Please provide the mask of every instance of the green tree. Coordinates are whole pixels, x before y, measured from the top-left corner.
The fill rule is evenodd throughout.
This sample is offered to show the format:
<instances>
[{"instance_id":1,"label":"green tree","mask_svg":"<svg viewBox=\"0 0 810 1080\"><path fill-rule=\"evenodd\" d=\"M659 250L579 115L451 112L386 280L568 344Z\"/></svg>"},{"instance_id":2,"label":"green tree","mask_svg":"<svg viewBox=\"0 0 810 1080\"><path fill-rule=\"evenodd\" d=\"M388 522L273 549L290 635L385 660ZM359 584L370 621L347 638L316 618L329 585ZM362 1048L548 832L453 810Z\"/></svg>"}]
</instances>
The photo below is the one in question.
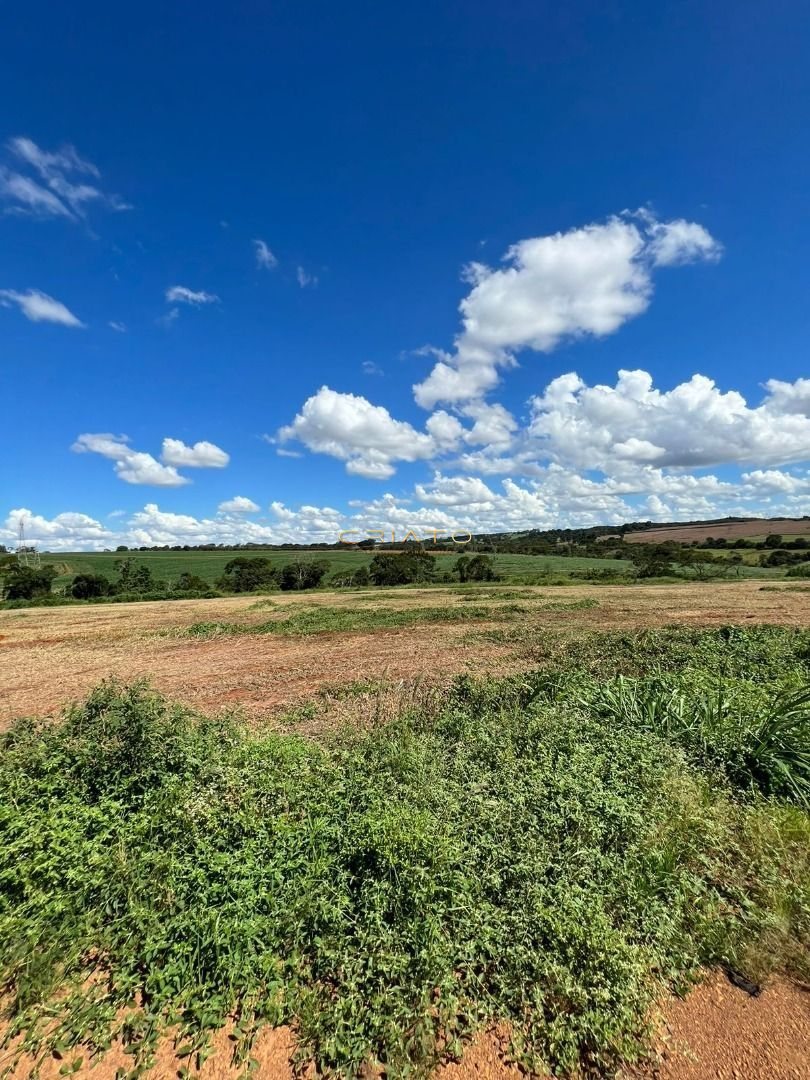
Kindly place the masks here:
<instances>
[{"instance_id":1,"label":"green tree","mask_svg":"<svg viewBox=\"0 0 810 1080\"><path fill-rule=\"evenodd\" d=\"M633 544L633 549L630 556L639 577L649 577L664 576L670 573L674 552L665 545L658 545L646 543Z\"/></svg>"},{"instance_id":2,"label":"green tree","mask_svg":"<svg viewBox=\"0 0 810 1080\"><path fill-rule=\"evenodd\" d=\"M70 589L71 594L74 598L83 599L106 596L112 591L112 584L105 576L97 574L79 574L74 577Z\"/></svg>"},{"instance_id":3,"label":"green tree","mask_svg":"<svg viewBox=\"0 0 810 1080\"><path fill-rule=\"evenodd\" d=\"M323 560L305 561L299 559L282 567L280 578L280 589L287 591L294 591L315 588L319 585L329 568L329 563Z\"/></svg>"},{"instance_id":4,"label":"green tree","mask_svg":"<svg viewBox=\"0 0 810 1080\"><path fill-rule=\"evenodd\" d=\"M330 579L330 585L337 588L360 587L370 585L370 580L367 568L363 566L352 572L347 569L338 572Z\"/></svg>"},{"instance_id":5,"label":"green tree","mask_svg":"<svg viewBox=\"0 0 810 1080\"><path fill-rule=\"evenodd\" d=\"M38 596L50 594L52 583L56 576L56 570L50 566L36 568L24 566L15 559L4 560L4 564L0 569L2 577L3 595L6 600L30 600Z\"/></svg>"},{"instance_id":6,"label":"green tree","mask_svg":"<svg viewBox=\"0 0 810 1080\"><path fill-rule=\"evenodd\" d=\"M698 580L708 580L723 577L729 574L733 567L732 561L713 555L710 551L687 548L678 552L675 560L679 568L692 575Z\"/></svg>"},{"instance_id":7,"label":"green tree","mask_svg":"<svg viewBox=\"0 0 810 1080\"><path fill-rule=\"evenodd\" d=\"M357 587L369 586L370 582L370 578L368 568L365 566L361 566L356 570L352 576L352 584Z\"/></svg>"},{"instance_id":8,"label":"green tree","mask_svg":"<svg viewBox=\"0 0 810 1080\"><path fill-rule=\"evenodd\" d=\"M145 565L136 565L131 558L116 562L116 566L119 576L114 588L115 592L124 594L135 593L144 593L156 590L160 587L160 583L154 579L151 568Z\"/></svg>"},{"instance_id":9,"label":"green tree","mask_svg":"<svg viewBox=\"0 0 810 1080\"><path fill-rule=\"evenodd\" d=\"M248 592L277 587L279 576L270 559L266 557L249 557L241 556L229 561L225 566L223 574L217 582L217 586L226 592Z\"/></svg>"},{"instance_id":10,"label":"green tree","mask_svg":"<svg viewBox=\"0 0 810 1080\"><path fill-rule=\"evenodd\" d=\"M772 533L767 535L764 541L764 547L770 549L777 549L783 546L783 536L780 534Z\"/></svg>"},{"instance_id":11,"label":"green tree","mask_svg":"<svg viewBox=\"0 0 810 1080\"><path fill-rule=\"evenodd\" d=\"M207 582L199 576L188 572L184 572L179 575L176 586L178 591L187 592L204 592L208 590L209 586Z\"/></svg>"},{"instance_id":12,"label":"green tree","mask_svg":"<svg viewBox=\"0 0 810 1080\"><path fill-rule=\"evenodd\" d=\"M369 567L369 576L374 585L398 585L432 581L435 576L436 559L419 548L412 551L395 554L378 554L373 558Z\"/></svg>"},{"instance_id":13,"label":"green tree","mask_svg":"<svg viewBox=\"0 0 810 1080\"><path fill-rule=\"evenodd\" d=\"M485 581L492 581L501 580L495 569L495 566L491 557L484 554L479 554L470 558L466 573L467 575L467 580L480 582Z\"/></svg>"}]
</instances>

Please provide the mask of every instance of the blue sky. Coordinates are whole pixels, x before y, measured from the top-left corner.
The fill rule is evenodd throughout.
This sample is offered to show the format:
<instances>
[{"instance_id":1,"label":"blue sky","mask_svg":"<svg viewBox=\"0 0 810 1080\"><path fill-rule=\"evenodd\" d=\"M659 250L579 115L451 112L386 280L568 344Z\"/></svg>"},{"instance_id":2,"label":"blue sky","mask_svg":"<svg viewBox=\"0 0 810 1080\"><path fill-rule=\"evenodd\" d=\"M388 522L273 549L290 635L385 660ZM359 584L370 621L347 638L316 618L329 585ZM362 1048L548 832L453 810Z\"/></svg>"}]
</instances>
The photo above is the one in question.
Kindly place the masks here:
<instances>
[{"instance_id":1,"label":"blue sky","mask_svg":"<svg viewBox=\"0 0 810 1080\"><path fill-rule=\"evenodd\" d=\"M13 540L20 515L43 547L65 550L142 543L336 538L338 528L516 528L748 514L810 514L810 386L807 251L810 244L810 23L802 3L530 3L248 3L217 5L3 4L0 49L0 346L5 396L0 493L0 542Z\"/></svg>"}]
</instances>

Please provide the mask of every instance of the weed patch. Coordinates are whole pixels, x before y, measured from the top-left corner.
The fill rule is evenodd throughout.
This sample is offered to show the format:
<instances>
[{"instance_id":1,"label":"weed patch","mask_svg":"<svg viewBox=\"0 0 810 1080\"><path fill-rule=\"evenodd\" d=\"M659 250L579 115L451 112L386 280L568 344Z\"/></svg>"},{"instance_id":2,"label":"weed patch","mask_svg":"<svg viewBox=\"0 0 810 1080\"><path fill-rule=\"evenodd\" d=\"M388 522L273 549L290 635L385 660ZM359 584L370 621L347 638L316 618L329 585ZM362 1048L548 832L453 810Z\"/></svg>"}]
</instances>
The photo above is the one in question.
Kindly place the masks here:
<instances>
[{"instance_id":1,"label":"weed patch","mask_svg":"<svg viewBox=\"0 0 810 1080\"><path fill-rule=\"evenodd\" d=\"M517 604L505 604L500 606L455 607L349 608L322 607L300 610L291 615L259 624L243 624L224 622L205 622L193 624L181 632L193 637L214 637L222 635L251 634L277 634L287 636L306 636L319 633L361 631L369 631L388 628L392 629L422 624L510 619L529 610Z\"/></svg>"},{"instance_id":2,"label":"weed patch","mask_svg":"<svg viewBox=\"0 0 810 1080\"><path fill-rule=\"evenodd\" d=\"M776 965L807 973L810 820L788 788L763 799L755 783L740 798L734 779L670 725L651 719L640 688L618 708L599 679L581 665L509 680L458 680L451 691L364 730L348 730L319 742L285 733L251 735L232 719L209 720L168 702L146 687L105 683L58 721L20 720L0 743L0 978L12 1011L9 1034L26 1031L25 1047L43 1052L55 1044L93 1056L120 1030L139 1069L147 1063L161 1029L176 1023L192 1051L204 1050L208 1033L234 1015L242 1055L259 1024L296 1023L303 1049L324 1072L352 1077L376 1060L394 1077L428 1070L437 1060L439 1040L451 1054L477 1026L504 1020L515 1034L513 1052L524 1064L601 1075L645 1052L650 1005L664 989L684 988L702 965L723 962L757 972ZM781 667L789 654L796 668L807 663L803 640L774 630L724 642L726 679L734 670L764 715L795 677ZM713 673L722 637L709 633L687 641L662 635L659 654L677 658L683 693L695 693ZM758 682L744 676L744 660L764 656ZM58 1023L48 1007L59 993Z\"/></svg>"}]
</instances>

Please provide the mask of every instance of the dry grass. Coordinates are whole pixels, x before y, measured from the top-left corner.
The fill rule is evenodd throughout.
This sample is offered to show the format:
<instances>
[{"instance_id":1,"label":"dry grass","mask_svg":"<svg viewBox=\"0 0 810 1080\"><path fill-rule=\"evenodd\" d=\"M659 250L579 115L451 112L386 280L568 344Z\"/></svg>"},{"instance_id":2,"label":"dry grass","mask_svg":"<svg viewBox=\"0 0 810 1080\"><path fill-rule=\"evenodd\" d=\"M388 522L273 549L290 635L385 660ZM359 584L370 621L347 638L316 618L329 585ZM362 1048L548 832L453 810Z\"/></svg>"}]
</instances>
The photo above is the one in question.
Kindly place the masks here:
<instances>
[{"instance_id":1,"label":"dry grass","mask_svg":"<svg viewBox=\"0 0 810 1080\"><path fill-rule=\"evenodd\" d=\"M178 630L204 621L259 623L315 606L369 608L379 605L408 607L467 606L460 591L435 589L376 592L274 595L258 603L255 597L0 611L0 725L22 715L48 713L81 696L110 673L127 680L147 676L168 696L207 711L237 705L255 719L270 716L325 689L370 680L437 683L463 671L504 673L532 663L507 645L481 639L464 621L367 632L324 633L298 639L274 635L243 635L202 640L161 631ZM756 581L707 584L559 588L522 586L520 603L528 609L519 625L563 629L655 627L673 624L707 626L747 622L810 626L810 608L805 595L784 589L764 591ZM493 607L493 626L497 626L498 589L477 602ZM564 605L589 597L597 606L571 610Z\"/></svg>"}]
</instances>

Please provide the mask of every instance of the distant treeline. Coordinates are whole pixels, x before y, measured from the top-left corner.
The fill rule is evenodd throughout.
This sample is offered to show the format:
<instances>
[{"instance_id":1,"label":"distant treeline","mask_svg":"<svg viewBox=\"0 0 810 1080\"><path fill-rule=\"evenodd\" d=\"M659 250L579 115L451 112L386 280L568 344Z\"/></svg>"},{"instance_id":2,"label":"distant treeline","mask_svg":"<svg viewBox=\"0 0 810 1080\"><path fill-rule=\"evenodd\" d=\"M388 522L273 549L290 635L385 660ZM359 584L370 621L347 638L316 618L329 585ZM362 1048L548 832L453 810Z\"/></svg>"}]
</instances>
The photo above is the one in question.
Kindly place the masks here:
<instances>
[{"instance_id":1,"label":"distant treeline","mask_svg":"<svg viewBox=\"0 0 810 1080\"><path fill-rule=\"evenodd\" d=\"M49 605L75 602L190 599L275 590L296 591L319 588L331 567L327 560L294 560L280 567L274 566L270 559L262 556L237 557L226 564L213 589L199 576L185 571L174 581L157 579L149 567L126 558L116 562L117 577L114 581L101 573L79 573L57 595L51 590L57 572L53 566L33 567L24 565L11 555L0 561L0 596L7 604L24 606L28 604ZM417 546L411 551L392 555L378 554L366 565L351 571L338 571L327 584L333 588L400 585L439 582L479 582L500 580L491 559L483 554L458 557L452 571L440 570L437 559Z\"/></svg>"}]
</instances>

